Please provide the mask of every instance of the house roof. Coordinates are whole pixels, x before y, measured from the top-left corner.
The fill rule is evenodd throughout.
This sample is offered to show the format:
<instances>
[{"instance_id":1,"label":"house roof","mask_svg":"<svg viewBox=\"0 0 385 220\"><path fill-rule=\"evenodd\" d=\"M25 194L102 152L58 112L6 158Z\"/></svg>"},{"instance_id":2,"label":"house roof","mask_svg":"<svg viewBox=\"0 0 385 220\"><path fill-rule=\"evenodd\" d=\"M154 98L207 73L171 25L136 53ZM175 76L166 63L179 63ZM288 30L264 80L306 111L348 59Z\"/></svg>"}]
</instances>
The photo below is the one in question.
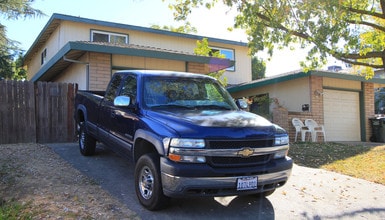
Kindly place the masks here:
<instances>
[{"instance_id":1,"label":"house roof","mask_svg":"<svg viewBox=\"0 0 385 220\"><path fill-rule=\"evenodd\" d=\"M134 45L130 44L126 45L97 42L79 41L73 41L68 43L60 50L31 78L31 81L48 81L59 74L73 62L79 59L85 52L95 52L116 54L133 56L137 56L175 60L191 62L202 63L207 64L211 73L218 70L227 68L234 65L234 61L227 59L203 56L199 56L183 52L163 49L154 47Z\"/></svg>"},{"instance_id":2,"label":"house roof","mask_svg":"<svg viewBox=\"0 0 385 220\"><path fill-rule=\"evenodd\" d=\"M73 16L54 13L49 20L25 55L26 60L35 53L43 46L50 36L60 24L62 20L68 21L91 24L104 26L108 27L119 28L129 30L138 31L156 34L165 35L198 40L202 40L203 38L207 38L209 42L223 43L233 45L243 46L247 46L247 43L216 38L207 37L203 36L181 33L164 30L150 28L137 26L118 23L97 20L79 17Z\"/></svg>"},{"instance_id":3,"label":"house roof","mask_svg":"<svg viewBox=\"0 0 385 220\"><path fill-rule=\"evenodd\" d=\"M310 71L306 73L300 70L294 71L278 75L271 77L255 80L250 82L232 86L227 89L230 93L238 92L270 85L284 82L300 78L312 76L318 76L332 78L348 80L366 82L370 82L380 84L385 84L385 79L375 78L367 79L362 76L344 73L339 72L323 71L318 70Z\"/></svg>"}]
</instances>

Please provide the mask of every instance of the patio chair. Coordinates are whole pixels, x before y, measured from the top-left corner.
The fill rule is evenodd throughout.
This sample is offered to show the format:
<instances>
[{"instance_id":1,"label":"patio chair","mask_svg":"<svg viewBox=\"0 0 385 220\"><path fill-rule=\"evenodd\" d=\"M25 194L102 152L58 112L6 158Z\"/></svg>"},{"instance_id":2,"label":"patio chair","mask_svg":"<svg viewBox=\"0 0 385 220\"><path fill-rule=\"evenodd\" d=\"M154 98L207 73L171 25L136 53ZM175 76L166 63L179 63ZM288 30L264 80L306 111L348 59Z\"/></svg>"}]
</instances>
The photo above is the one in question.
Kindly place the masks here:
<instances>
[{"instance_id":1,"label":"patio chair","mask_svg":"<svg viewBox=\"0 0 385 220\"><path fill-rule=\"evenodd\" d=\"M317 141L317 135L318 133L322 133L323 135L323 140L325 143L326 139L326 135L325 130L323 125L319 125L315 120L311 119L306 119L305 121L305 125L310 129L312 138L312 141L315 142Z\"/></svg>"},{"instance_id":2,"label":"patio chair","mask_svg":"<svg viewBox=\"0 0 385 220\"><path fill-rule=\"evenodd\" d=\"M311 135L311 132L309 128L305 126L301 120L297 118L293 118L292 121L293 126L294 126L296 131L295 136L295 143L297 140L298 133L302 134L301 135L301 141L303 141L304 142L306 137L306 133L310 133Z\"/></svg>"}]
</instances>

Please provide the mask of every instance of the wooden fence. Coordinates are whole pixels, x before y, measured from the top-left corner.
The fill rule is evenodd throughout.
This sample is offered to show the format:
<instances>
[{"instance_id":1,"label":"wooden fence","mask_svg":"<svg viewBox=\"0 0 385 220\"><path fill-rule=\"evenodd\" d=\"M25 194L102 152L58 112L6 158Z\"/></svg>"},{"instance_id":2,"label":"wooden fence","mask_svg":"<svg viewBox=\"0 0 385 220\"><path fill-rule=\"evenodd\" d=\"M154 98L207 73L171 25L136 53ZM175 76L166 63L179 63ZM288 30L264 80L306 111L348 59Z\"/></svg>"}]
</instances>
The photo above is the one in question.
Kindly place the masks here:
<instances>
[{"instance_id":1,"label":"wooden fence","mask_svg":"<svg viewBox=\"0 0 385 220\"><path fill-rule=\"evenodd\" d=\"M76 140L75 123L73 118L74 106L74 99L77 88L76 84L44 82L38 82L35 84L31 82L13 81L4 80L0 82L0 144L37 142L39 143L62 142L71 142Z\"/></svg>"}]
</instances>

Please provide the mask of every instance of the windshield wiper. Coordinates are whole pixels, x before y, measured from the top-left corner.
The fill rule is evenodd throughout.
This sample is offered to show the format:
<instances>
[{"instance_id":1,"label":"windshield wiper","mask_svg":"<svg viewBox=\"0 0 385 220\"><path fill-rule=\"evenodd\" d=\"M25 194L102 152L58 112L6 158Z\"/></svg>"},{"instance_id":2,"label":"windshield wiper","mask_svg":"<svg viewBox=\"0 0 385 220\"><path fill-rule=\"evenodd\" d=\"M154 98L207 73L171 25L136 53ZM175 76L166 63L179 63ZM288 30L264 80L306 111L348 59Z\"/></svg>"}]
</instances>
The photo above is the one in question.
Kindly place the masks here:
<instances>
[{"instance_id":1,"label":"windshield wiper","mask_svg":"<svg viewBox=\"0 0 385 220\"><path fill-rule=\"evenodd\" d=\"M204 109L213 109L228 110L232 110L231 108L227 106L215 105L200 105L202 106L197 106L197 108Z\"/></svg>"},{"instance_id":2,"label":"windshield wiper","mask_svg":"<svg viewBox=\"0 0 385 220\"><path fill-rule=\"evenodd\" d=\"M167 109L173 108L186 109L192 109L195 107L191 106L182 105L170 104L164 104L160 105L153 106L150 108L154 108L159 109L157 108L164 109L162 108Z\"/></svg>"}]
</instances>

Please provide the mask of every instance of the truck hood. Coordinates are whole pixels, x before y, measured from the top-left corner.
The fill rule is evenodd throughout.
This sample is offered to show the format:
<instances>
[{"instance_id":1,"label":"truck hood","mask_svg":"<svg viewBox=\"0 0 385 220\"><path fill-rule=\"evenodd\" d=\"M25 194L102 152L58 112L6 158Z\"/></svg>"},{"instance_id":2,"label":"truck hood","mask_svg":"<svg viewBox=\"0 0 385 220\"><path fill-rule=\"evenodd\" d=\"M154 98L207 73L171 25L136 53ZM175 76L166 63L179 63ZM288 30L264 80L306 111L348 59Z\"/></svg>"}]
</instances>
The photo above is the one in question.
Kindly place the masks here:
<instances>
[{"instance_id":1,"label":"truck hood","mask_svg":"<svg viewBox=\"0 0 385 220\"><path fill-rule=\"evenodd\" d=\"M188 111L190 110L182 111L178 110L172 111L159 110L155 111L150 111L146 114L153 119L174 130L181 135L190 134L196 134L202 132L209 136L209 132L217 133L222 131L227 133L230 128L233 133L234 134L239 132L245 135L245 133L254 134L258 133L266 135L268 132L271 136L275 131L275 126L270 122L264 118L255 114L249 112L243 111L210 110L194 111Z\"/></svg>"}]
</instances>

